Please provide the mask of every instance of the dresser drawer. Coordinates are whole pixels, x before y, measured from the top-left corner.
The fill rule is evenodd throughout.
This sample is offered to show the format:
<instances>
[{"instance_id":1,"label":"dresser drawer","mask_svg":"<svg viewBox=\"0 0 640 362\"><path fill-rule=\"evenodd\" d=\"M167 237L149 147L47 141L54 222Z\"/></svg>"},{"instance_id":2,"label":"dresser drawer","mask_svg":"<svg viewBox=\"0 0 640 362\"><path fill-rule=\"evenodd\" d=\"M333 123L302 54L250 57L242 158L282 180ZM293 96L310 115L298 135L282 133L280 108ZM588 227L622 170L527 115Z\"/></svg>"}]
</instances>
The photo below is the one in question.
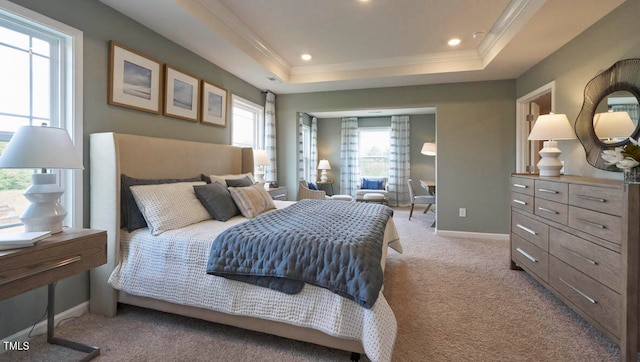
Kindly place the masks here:
<instances>
[{"instance_id":1,"label":"dresser drawer","mask_svg":"<svg viewBox=\"0 0 640 362\"><path fill-rule=\"evenodd\" d=\"M535 187L534 194L536 198L540 198L557 202L562 203L568 203L568 184L561 182L557 182L542 180L535 180Z\"/></svg>"},{"instance_id":2,"label":"dresser drawer","mask_svg":"<svg viewBox=\"0 0 640 362\"><path fill-rule=\"evenodd\" d=\"M511 177L511 191L513 192L520 193L532 196L534 195L534 179L517 177Z\"/></svg>"},{"instance_id":3,"label":"dresser drawer","mask_svg":"<svg viewBox=\"0 0 640 362\"><path fill-rule=\"evenodd\" d=\"M548 281L548 267L549 255L547 251L541 249L516 235L512 234L511 237L511 252L513 260L520 266L534 273L544 281Z\"/></svg>"},{"instance_id":4,"label":"dresser drawer","mask_svg":"<svg viewBox=\"0 0 640 362\"><path fill-rule=\"evenodd\" d=\"M549 261L549 282L551 286L581 310L586 313L611 332L615 336L620 337L621 321L621 296L612 290L578 271L552 256Z\"/></svg>"},{"instance_id":5,"label":"dresser drawer","mask_svg":"<svg viewBox=\"0 0 640 362\"><path fill-rule=\"evenodd\" d=\"M584 209L573 206L569 206L569 226L620 245L622 236L622 221L621 217Z\"/></svg>"},{"instance_id":6,"label":"dresser drawer","mask_svg":"<svg viewBox=\"0 0 640 362\"><path fill-rule=\"evenodd\" d=\"M549 235L549 253L562 261L619 293L621 293L621 287L622 283L621 276L621 255L615 252L568 233L554 228L550 228Z\"/></svg>"},{"instance_id":7,"label":"dresser drawer","mask_svg":"<svg viewBox=\"0 0 640 362\"><path fill-rule=\"evenodd\" d=\"M548 251L549 233L549 226L545 224L518 213L516 212L512 212L512 220L511 229L513 233L530 242L543 250Z\"/></svg>"},{"instance_id":8,"label":"dresser drawer","mask_svg":"<svg viewBox=\"0 0 640 362\"><path fill-rule=\"evenodd\" d=\"M512 192L511 197L511 205L513 208L520 209L526 211L530 213L534 213L534 197L530 195L523 194Z\"/></svg>"},{"instance_id":9,"label":"dresser drawer","mask_svg":"<svg viewBox=\"0 0 640 362\"><path fill-rule=\"evenodd\" d=\"M568 219L568 205L556 202L538 198L535 198L534 213L537 215L545 218L562 224L567 225Z\"/></svg>"},{"instance_id":10,"label":"dresser drawer","mask_svg":"<svg viewBox=\"0 0 640 362\"><path fill-rule=\"evenodd\" d=\"M619 189L585 185L571 184L569 187L569 204L575 206L614 215L621 216L623 209L623 190Z\"/></svg>"}]
</instances>

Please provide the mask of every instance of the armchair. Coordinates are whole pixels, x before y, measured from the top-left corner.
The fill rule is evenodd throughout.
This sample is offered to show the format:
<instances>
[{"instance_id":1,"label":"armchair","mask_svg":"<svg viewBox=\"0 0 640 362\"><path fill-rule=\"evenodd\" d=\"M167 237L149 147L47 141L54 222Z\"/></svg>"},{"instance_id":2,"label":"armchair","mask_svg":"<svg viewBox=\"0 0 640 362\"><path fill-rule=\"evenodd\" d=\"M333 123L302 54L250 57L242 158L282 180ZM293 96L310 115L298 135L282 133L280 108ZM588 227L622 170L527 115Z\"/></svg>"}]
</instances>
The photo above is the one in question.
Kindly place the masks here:
<instances>
[{"instance_id":1,"label":"armchair","mask_svg":"<svg viewBox=\"0 0 640 362\"><path fill-rule=\"evenodd\" d=\"M326 196L326 192L321 190L312 190L308 188L308 183L304 180L300 180L299 182L297 198L298 201L304 199L320 199L322 200L330 198Z\"/></svg>"},{"instance_id":2,"label":"armchair","mask_svg":"<svg viewBox=\"0 0 640 362\"><path fill-rule=\"evenodd\" d=\"M411 220L415 204L426 204L427 206L423 213L426 213L431 207L431 206L436 204L436 195L415 195L415 191L414 189L412 180L408 178L407 182L410 195L411 203L411 207L409 216L409 220Z\"/></svg>"},{"instance_id":3,"label":"armchair","mask_svg":"<svg viewBox=\"0 0 640 362\"><path fill-rule=\"evenodd\" d=\"M375 193L384 195L385 202L388 198L387 177L363 177L356 191L356 201L364 201L364 196L368 193Z\"/></svg>"}]
</instances>

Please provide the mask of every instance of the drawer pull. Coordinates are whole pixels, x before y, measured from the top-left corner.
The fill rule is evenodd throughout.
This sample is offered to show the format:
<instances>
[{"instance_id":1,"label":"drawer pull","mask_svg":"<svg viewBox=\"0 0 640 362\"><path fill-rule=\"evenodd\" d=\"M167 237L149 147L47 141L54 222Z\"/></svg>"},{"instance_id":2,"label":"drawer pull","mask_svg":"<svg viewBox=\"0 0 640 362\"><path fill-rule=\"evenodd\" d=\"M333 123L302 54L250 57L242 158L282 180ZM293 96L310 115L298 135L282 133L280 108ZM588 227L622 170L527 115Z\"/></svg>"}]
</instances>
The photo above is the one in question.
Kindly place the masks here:
<instances>
[{"instance_id":1,"label":"drawer pull","mask_svg":"<svg viewBox=\"0 0 640 362\"><path fill-rule=\"evenodd\" d=\"M583 195L577 195L578 198L587 200L591 201L595 201L603 203L607 202L606 201L606 200L602 198L595 197Z\"/></svg>"},{"instance_id":2,"label":"drawer pull","mask_svg":"<svg viewBox=\"0 0 640 362\"><path fill-rule=\"evenodd\" d=\"M538 210L549 213L555 214L559 214L559 212L557 212L557 211L542 207L538 207Z\"/></svg>"},{"instance_id":3,"label":"drawer pull","mask_svg":"<svg viewBox=\"0 0 640 362\"><path fill-rule=\"evenodd\" d=\"M538 260L534 258L534 257L527 253L523 250L520 248L516 248L517 251L531 261L537 264Z\"/></svg>"},{"instance_id":4,"label":"drawer pull","mask_svg":"<svg viewBox=\"0 0 640 362\"><path fill-rule=\"evenodd\" d=\"M605 229L606 227L603 225L592 222L581 218L576 218L576 220L577 220L588 225L596 227L601 229Z\"/></svg>"},{"instance_id":5,"label":"drawer pull","mask_svg":"<svg viewBox=\"0 0 640 362\"><path fill-rule=\"evenodd\" d=\"M597 301L586 294L577 288L572 285L561 278L559 278L559 280L586 299L593 304L597 304Z\"/></svg>"},{"instance_id":6,"label":"drawer pull","mask_svg":"<svg viewBox=\"0 0 640 362\"><path fill-rule=\"evenodd\" d=\"M521 188L525 189L529 187L528 186L520 184L516 184L518 183L512 185L515 187L520 188Z\"/></svg>"},{"instance_id":7,"label":"drawer pull","mask_svg":"<svg viewBox=\"0 0 640 362\"><path fill-rule=\"evenodd\" d=\"M595 261L580 254L572 250L565 248L568 252L575 256L580 258L593 265L597 265L599 264Z\"/></svg>"},{"instance_id":8,"label":"drawer pull","mask_svg":"<svg viewBox=\"0 0 640 362\"><path fill-rule=\"evenodd\" d=\"M527 203L525 201L521 201L521 200L514 199L513 202L518 203L516 204L526 205Z\"/></svg>"},{"instance_id":9,"label":"drawer pull","mask_svg":"<svg viewBox=\"0 0 640 362\"><path fill-rule=\"evenodd\" d=\"M533 235L538 235L537 232L520 224L516 224L517 227Z\"/></svg>"},{"instance_id":10,"label":"drawer pull","mask_svg":"<svg viewBox=\"0 0 640 362\"><path fill-rule=\"evenodd\" d=\"M539 188L538 191L545 193L557 194L560 192L553 190L546 189L540 188Z\"/></svg>"},{"instance_id":11,"label":"drawer pull","mask_svg":"<svg viewBox=\"0 0 640 362\"><path fill-rule=\"evenodd\" d=\"M77 256L66 259L60 261L52 264L42 266L38 268L25 273L4 279L0 280L0 285L7 284L18 280L27 278L36 275L40 274L44 272L72 264L78 262L83 258L79 255Z\"/></svg>"}]
</instances>

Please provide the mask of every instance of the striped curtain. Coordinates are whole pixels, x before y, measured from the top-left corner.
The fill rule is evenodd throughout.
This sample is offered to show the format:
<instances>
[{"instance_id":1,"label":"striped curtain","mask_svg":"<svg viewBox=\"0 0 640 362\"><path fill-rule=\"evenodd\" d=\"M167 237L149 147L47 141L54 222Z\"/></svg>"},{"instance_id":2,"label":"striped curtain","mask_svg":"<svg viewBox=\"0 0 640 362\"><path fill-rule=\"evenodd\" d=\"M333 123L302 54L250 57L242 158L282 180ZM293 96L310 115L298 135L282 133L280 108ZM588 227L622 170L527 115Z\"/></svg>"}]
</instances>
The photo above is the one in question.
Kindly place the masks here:
<instances>
[{"instance_id":1,"label":"striped curtain","mask_svg":"<svg viewBox=\"0 0 640 362\"><path fill-rule=\"evenodd\" d=\"M268 91L266 93L265 116L264 122L265 124L265 139L264 146L271 165L265 168L265 181L277 181L277 160L276 137L276 123L275 94Z\"/></svg>"},{"instance_id":2,"label":"striped curtain","mask_svg":"<svg viewBox=\"0 0 640 362\"><path fill-rule=\"evenodd\" d=\"M304 180L306 172L305 171L304 148L304 134L303 129L304 125L303 118L303 113L298 113L298 130L297 149L298 179L300 180Z\"/></svg>"},{"instance_id":3,"label":"striped curtain","mask_svg":"<svg viewBox=\"0 0 640 362\"><path fill-rule=\"evenodd\" d=\"M355 198L355 192L359 179L358 150L358 119L354 117L342 118L341 145L341 149L340 158L341 162L340 169L340 193L343 194L350 195Z\"/></svg>"},{"instance_id":4,"label":"striped curtain","mask_svg":"<svg viewBox=\"0 0 640 362\"><path fill-rule=\"evenodd\" d=\"M313 117L311 121L311 152L310 156L309 167L310 181L314 183L317 182L317 166L318 162L317 147L317 118Z\"/></svg>"},{"instance_id":5,"label":"striped curtain","mask_svg":"<svg viewBox=\"0 0 640 362\"><path fill-rule=\"evenodd\" d=\"M392 116L391 121L390 146L388 192L389 190L389 204L393 206L408 206L410 203L410 199L407 181L410 177L410 127L409 116Z\"/></svg>"}]
</instances>

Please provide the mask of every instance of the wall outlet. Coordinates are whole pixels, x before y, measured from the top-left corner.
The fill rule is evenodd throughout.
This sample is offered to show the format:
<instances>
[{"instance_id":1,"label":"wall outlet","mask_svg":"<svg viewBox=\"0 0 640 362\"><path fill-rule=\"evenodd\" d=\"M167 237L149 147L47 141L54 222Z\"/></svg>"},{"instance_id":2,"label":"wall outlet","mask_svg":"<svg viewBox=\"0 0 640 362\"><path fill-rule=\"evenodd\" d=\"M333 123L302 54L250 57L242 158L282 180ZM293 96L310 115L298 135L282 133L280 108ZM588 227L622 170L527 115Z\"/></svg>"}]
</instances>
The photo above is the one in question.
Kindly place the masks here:
<instances>
[{"instance_id":1,"label":"wall outlet","mask_svg":"<svg viewBox=\"0 0 640 362\"><path fill-rule=\"evenodd\" d=\"M466 217L466 208L459 208L459 217Z\"/></svg>"}]
</instances>

